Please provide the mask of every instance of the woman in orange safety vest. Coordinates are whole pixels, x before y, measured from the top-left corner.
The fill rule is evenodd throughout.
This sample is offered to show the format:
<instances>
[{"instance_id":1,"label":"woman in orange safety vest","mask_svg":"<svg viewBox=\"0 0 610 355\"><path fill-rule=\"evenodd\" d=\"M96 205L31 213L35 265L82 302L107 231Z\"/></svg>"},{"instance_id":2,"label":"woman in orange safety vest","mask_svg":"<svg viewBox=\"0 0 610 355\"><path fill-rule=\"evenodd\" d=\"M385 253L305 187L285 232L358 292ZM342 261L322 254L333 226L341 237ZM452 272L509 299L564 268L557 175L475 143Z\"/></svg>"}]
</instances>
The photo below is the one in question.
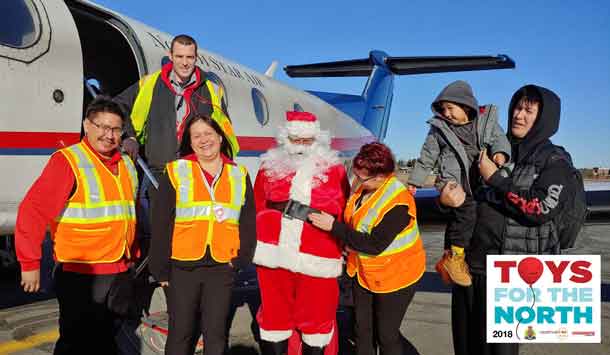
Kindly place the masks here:
<instances>
[{"instance_id":1,"label":"woman in orange safety vest","mask_svg":"<svg viewBox=\"0 0 610 355\"><path fill-rule=\"evenodd\" d=\"M416 217L416 209L413 197L394 174L395 162L390 149L381 143L371 143L363 146L353 161L354 182L358 185L348 201L344 214L345 223L337 222L332 215L313 213L308 216L314 225L341 239L348 251L347 272L353 279L353 287L355 310L356 354L363 355L375 354L378 345L381 355L398 354L419 354L414 346L402 336L399 329L407 309L415 293L415 284L422 276L425 270L425 253L419 233Z\"/></svg>"},{"instance_id":2,"label":"woman in orange safety vest","mask_svg":"<svg viewBox=\"0 0 610 355\"><path fill-rule=\"evenodd\" d=\"M180 159L169 162L161 179L158 194L151 196L155 201L156 210L152 210L152 234L150 271L162 286L168 287L169 332L165 350L167 354L193 354L198 334L203 334L204 354L220 354L224 352L226 341L226 330L232 289L236 271L251 262L256 243L255 209L252 187L246 168L233 162L233 152L226 133L214 119L204 116L196 116L186 124L179 152ZM199 324L201 328L199 333L195 328Z\"/></svg>"}]
</instances>

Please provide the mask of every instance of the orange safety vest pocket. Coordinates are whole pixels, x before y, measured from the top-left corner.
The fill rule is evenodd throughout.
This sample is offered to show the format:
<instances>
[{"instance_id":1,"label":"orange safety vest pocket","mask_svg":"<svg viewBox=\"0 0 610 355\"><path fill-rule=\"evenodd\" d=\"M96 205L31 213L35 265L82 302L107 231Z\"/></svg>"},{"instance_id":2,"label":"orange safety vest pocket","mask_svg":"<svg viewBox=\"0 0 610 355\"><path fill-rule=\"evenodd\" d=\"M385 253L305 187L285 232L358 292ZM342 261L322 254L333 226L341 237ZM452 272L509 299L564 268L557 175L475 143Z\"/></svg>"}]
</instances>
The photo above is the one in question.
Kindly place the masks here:
<instances>
[{"instance_id":1,"label":"orange safety vest pocket","mask_svg":"<svg viewBox=\"0 0 610 355\"><path fill-rule=\"evenodd\" d=\"M174 230L172 238L172 258L178 260L196 260L201 258L205 253L206 244L207 224L206 222L202 223L176 223L174 226ZM192 238L193 235L197 235L201 238ZM194 258L193 255L200 256ZM190 243L185 241L186 238Z\"/></svg>"},{"instance_id":2,"label":"orange safety vest pocket","mask_svg":"<svg viewBox=\"0 0 610 355\"><path fill-rule=\"evenodd\" d=\"M373 258L365 261L362 259L360 260L362 267L358 270L363 278L377 282L381 282L392 278L393 272L388 272L387 267L392 264L390 258Z\"/></svg>"},{"instance_id":3,"label":"orange safety vest pocket","mask_svg":"<svg viewBox=\"0 0 610 355\"><path fill-rule=\"evenodd\" d=\"M402 254L398 254L389 258L382 263L377 262L369 264L365 264L358 271L359 282L371 290L382 293L392 292L410 285L418 281L425 269L425 253L419 253L409 256ZM388 272L389 268L397 272Z\"/></svg>"},{"instance_id":4,"label":"orange safety vest pocket","mask_svg":"<svg viewBox=\"0 0 610 355\"><path fill-rule=\"evenodd\" d=\"M212 242L212 255L215 260L221 262L229 262L232 258L237 257L240 246L239 233L239 229L238 225L227 223L215 223L214 238Z\"/></svg>"},{"instance_id":5,"label":"orange safety vest pocket","mask_svg":"<svg viewBox=\"0 0 610 355\"><path fill-rule=\"evenodd\" d=\"M89 262L99 261L100 262L112 262L116 261L122 257L124 248L122 240L113 238L113 231L112 227L90 228L80 226L76 227L68 224L60 224L57 229L57 233L62 233L64 237L54 239L55 245L54 247L56 255L59 261L71 261L78 260L83 262L87 262L92 251L95 251L96 259Z\"/></svg>"}]
</instances>

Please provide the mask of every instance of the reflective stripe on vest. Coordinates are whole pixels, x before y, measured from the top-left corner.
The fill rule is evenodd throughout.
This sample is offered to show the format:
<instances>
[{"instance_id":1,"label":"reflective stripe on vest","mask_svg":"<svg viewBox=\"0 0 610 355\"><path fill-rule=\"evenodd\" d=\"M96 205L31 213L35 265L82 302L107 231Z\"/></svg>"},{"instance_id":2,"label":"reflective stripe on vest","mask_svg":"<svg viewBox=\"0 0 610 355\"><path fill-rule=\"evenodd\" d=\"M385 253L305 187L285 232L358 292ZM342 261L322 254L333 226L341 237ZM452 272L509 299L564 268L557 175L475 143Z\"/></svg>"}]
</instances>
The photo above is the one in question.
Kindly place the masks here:
<instances>
[{"instance_id":1,"label":"reflective stripe on vest","mask_svg":"<svg viewBox=\"0 0 610 355\"><path fill-rule=\"evenodd\" d=\"M380 213L388 203L395 199L398 194L405 191L405 187L395 178L393 178L381 188L383 188L383 192L366 214L357 225L357 230L364 233L371 233L373 228L380 220ZM414 244L420 236L416 220L410 228L406 228L396 236L391 244L379 255L370 255L363 253L358 253L360 258L367 258L390 255L401 252Z\"/></svg>"},{"instance_id":2,"label":"reflective stripe on vest","mask_svg":"<svg viewBox=\"0 0 610 355\"><path fill-rule=\"evenodd\" d=\"M233 157L236 157L240 149L240 147L233 129L232 124L230 119L227 115L222 108L222 98L224 94L223 91L222 86L218 85L218 92L217 94L213 84L210 80L206 80L206 85L210 93L212 104L213 109L211 118L215 120L219 125L224 133L232 149Z\"/></svg>"},{"instance_id":3,"label":"reflective stripe on vest","mask_svg":"<svg viewBox=\"0 0 610 355\"><path fill-rule=\"evenodd\" d=\"M140 144L144 144L146 141L146 132L145 128L149 113L152 101L153 92L158 78L161 73L161 69L140 79L139 84L139 91L132 108L131 115L132 122L136 135L136 137Z\"/></svg>"},{"instance_id":4,"label":"reflective stripe on vest","mask_svg":"<svg viewBox=\"0 0 610 355\"><path fill-rule=\"evenodd\" d=\"M238 223L241 209L245 199L245 181L246 175L243 167L238 167L226 164L224 168L228 169L230 178L229 183L231 187L231 202L211 201L194 201L194 180L191 176L193 169L193 162L181 159L174 162L175 166L173 167L175 180L178 187L176 191L177 196L176 211L176 222L196 220L213 220L213 206L219 206L223 208L223 213L228 223ZM202 174L201 169L197 168Z\"/></svg>"},{"instance_id":5,"label":"reflective stripe on vest","mask_svg":"<svg viewBox=\"0 0 610 355\"><path fill-rule=\"evenodd\" d=\"M158 79L161 73L161 69L140 79L139 84L139 90L133 105L131 113L131 118L138 142L141 144L145 144L147 138L146 125L152 102L153 93ZM212 110L212 117L219 125L223 131L232 149L233 157L236 157L239 151L239 145L230 120L226 114L222 109L221 100L224 93L220 85L218 95L211 81L205 80L210 95Z\"/></svg>"},{"instance_id":6,"label":"reflective stripe on vest","mask_svg":"<svg viewBox=\"0 0 610 355\"><path fill-rule=\"evenodd\" d=\"M99 173L93 164L91 155L85 149L84 144L77 144L70 147L66 148L66 152L72 153L77 163L77 168L83 176L82 180L77 182L83 186L86 203L69 202L61 214L57 219L58 222L64 222L80 224L87 224L111 221L130 220L135 220L135 201L106 201L103 186L100 178ZM129 158L123 154L122 160L132 183L132 196L136 195L138 183L137 174L135 167Z\"/></svg>"},{"instance_id":7,"label":"reflective stripe on vest","mask_svg":"<svg viewBox=\"0 0 610 355\"><path fill-rule=\"evenodd\" d=\"M247 173L245 167L225 164L214 185L210 187L198 163L188 160L180 159L167 164L167 170L170 180L176 191L176 212L172 245L172 259L185 261L202 259L209 245L213 259L219 262L227 262L236 255L239 245L239 234L238 227L241 208L245 201L245 189Z\"/></svg>"},{"instance_id":8,"label":"reflective stripe on vest","mask_svg":"<svg viewBox=\"0 0 610 355\"><path fill-rule=\"evenodd\" d=\"M130 249L134 241L136 215L134 202L138 187L137 173L134 165L125 154L118 163L118 176L111 173L88 146L82 142L58 151L65 156L75 176L76 188L61 214L55 218L51 225L52 237L55 244L54 249L57 259L62 262L89 263L103 263L114 262L125 256L130 259Z\"/></svg>"}]
</instances>

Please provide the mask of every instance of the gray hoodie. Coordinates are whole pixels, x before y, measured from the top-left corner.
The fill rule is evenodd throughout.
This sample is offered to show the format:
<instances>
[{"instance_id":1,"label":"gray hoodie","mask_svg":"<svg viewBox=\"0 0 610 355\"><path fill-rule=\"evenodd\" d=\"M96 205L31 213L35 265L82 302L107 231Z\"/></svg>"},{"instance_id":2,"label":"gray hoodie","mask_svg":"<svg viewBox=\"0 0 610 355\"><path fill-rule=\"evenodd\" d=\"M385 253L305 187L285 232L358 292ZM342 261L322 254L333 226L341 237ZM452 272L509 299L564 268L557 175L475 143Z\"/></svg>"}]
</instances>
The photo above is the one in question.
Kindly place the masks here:
<instances>
[{"instance_id":1,"label":"gray hoodie","mask_svg":"<svg viewBox=\"0 0 610 355\"><path fill-rule=\"evenodd\" d=\"M455 81L444 88L431 105L434 115L428 122L431 127L414 168L410 174L408 183L418 187L422 186L426 178L438 163L440 170L440 180L436 187L440 189L448 182L454 181L463 186L466 190L470 192L470 183L469 171L470 163L464 146L437 109L438 105L441 101L448 101L464 105L470 108L479 115L476 121L476 129L477 143L479 150L486 148L490 151L491 155L501 152L510 157L511 149L510 144L503 130L498 123L496 106L490 105L479 108L478 103L469 84L464 81Z\"/></svg>"}]
</instances>

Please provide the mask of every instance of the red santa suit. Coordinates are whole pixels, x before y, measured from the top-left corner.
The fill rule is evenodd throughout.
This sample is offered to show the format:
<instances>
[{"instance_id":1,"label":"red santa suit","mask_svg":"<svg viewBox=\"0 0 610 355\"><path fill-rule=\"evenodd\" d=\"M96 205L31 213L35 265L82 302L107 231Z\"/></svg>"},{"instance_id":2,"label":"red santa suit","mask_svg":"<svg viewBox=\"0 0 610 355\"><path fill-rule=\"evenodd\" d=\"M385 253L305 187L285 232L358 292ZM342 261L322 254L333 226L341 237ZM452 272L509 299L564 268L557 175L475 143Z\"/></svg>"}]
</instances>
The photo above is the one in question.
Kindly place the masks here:
<instances>
[{"instance_id":1,"label":"red santa suit","mask_svg":"<svg viewBox=\"0 0 610 355\"><path fill-rule=\"evenodd\" d=\"M304 112L287 112L288 121L285 127L280 128L278 139L279 147L269 151L261 157L261 167L257 175L254 188L257 211L257 245L253 261L257 267L262 302L257 318L260 327L261 339L270 342L282 342L290 337L294 330L298 330L305 344L315 347L326 347L333 336L338 298L338 287L336 279L342 272L342 262L341 247L337 239L301 219L286 217L280 210L286 201L293 200L309 207L329 213L341 220L349 191L349 185L345 170L336 152L330 149L328 132L320 131L319 123L312 114ZM316 137L311 147L290 143L287 136L305 138Z\"/></svg>"}]
</instances>

